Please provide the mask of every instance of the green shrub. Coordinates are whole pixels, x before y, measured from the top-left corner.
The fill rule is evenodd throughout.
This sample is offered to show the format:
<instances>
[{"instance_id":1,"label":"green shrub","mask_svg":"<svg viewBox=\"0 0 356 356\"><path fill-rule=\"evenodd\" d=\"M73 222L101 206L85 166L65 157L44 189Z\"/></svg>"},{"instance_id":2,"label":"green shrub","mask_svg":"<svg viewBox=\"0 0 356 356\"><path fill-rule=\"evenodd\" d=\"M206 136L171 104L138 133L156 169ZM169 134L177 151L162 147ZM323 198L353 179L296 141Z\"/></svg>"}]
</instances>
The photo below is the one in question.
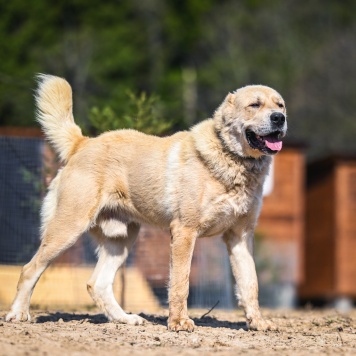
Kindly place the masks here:
<instances>
[{"instance_id":1,"label":"green shrub","mask_svg":"<svg viewBox=\"0 0 356 356\"><path fill-rule=\"evenodd\" d=\"M172 128L174 121L172 120L167 120L162 117L160 106L160 99L156 94L148 95L144 92L138 95L135 94L131 91L127 92L128 99L126 108L124 108L125 114L119 116L109 105L102 108L94 107L90 110L89 119L91 126L99 133L100 133L110 130L125 129L134 129L148 134L163 135L169 132Z\"/></svg>"}]
</instances>

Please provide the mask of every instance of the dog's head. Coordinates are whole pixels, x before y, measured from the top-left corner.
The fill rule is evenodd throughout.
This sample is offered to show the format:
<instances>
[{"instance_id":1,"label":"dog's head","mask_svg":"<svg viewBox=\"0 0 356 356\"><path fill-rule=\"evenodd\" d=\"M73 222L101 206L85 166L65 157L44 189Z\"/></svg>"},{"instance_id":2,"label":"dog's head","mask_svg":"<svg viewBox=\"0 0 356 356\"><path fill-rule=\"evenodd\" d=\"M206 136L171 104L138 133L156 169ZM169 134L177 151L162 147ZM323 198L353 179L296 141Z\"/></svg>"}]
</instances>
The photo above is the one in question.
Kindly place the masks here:
<instances>
[{"instance_id":1,"label":"dog's head","mask_svg":"<svg viewBox=\"0 0 356 356\"><path fill-rule=\"evenodd\" d=\"M258 158L264 155L273 155L282 149L282 140L285 135L287 130L286 111L285 104L280 94L271 88L260 85L251 85L239 89L232 93L228 94L224 101L214 114L215 127L225 147L233 153L243 157L249 157Z\"/></svg>"}]
</instances>

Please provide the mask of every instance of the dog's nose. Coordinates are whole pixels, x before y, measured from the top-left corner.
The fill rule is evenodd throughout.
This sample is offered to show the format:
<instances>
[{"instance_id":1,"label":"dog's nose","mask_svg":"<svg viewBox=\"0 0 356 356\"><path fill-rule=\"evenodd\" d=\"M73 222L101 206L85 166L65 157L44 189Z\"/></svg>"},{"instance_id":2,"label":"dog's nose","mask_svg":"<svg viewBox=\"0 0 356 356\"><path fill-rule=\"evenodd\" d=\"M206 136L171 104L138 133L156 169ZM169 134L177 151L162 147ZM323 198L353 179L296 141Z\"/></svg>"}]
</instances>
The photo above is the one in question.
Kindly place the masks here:
<instances>
[{"instance_id":1,"label":"dog's nose","mask_svg":"<svg viewBox=\"0 0 356 356\"><path fill-rule=\"evenodd\" d=\"M271 122L277 126L280 127L284 125L285 121L285 117L283 113L277 112L273 112L270 117Z\"/></svg>"}]
</instances>

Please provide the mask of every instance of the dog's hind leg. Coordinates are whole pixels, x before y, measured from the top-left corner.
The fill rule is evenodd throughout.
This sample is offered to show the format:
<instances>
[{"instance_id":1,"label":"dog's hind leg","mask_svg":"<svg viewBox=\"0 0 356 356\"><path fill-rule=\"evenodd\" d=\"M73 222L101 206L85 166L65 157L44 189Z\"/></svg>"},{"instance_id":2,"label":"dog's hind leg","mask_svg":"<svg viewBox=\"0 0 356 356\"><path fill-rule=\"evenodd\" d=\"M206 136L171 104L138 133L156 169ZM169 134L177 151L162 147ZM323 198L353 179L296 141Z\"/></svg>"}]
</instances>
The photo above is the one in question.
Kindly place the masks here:
<instances>
[{"instance_id":1,"label":"dog's hind leg","mask_svg":"<svg viewBox=\"0 0 356 356\"><path fill-rule=\"evenodd\" d=\"M11 310L6 317L6 321L23 321L30 320L29 306L33 290L38 280L42 274L49 265L56 257L74 244L84 231L88 229L90 221L76 219L76 214L62 209L64 211L57 211L56 216L49 221L44 229L43 236L40 247L30 262L24 266L18 283L16 296L12 305Z\"/></svg>"},{"instance_id":2,"label":"dog's hind leg","mask_svg":"<svg viewBox=\"0 0 356 356\"><path fill-rule=\"evenodd\" d=\"M139 225L131 222L127 227L127 237L108 237L103 234L101 228L96 227L90 232L97 240L99 244L98 261L93 274L87 284L87 288L89 293L95 302L103 311L109 320L127 324L139 325L144 323L144 319L137 315L125 313L116 300L113 291L113 285L115 277L117 271L126 259L130 249L135 241L139 231Z\"/></svg>"}]
</instances>

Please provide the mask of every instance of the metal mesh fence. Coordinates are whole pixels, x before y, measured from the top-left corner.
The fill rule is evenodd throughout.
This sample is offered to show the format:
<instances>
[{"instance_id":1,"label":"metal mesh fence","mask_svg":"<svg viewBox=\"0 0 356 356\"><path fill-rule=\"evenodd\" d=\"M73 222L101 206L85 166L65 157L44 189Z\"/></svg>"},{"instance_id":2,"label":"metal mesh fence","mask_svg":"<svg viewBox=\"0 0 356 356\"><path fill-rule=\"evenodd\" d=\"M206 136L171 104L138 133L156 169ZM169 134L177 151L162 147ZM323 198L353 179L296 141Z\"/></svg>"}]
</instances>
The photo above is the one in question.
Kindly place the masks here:
<instances>
[{"instance_id":1,"label":"metal mesh fence","mask_svg":"<svg viewBox=\"0 0 356 356\"><path fill-rule=\"evenodd\" d=\"M28 260L39 245L38 235L39 219L39 205L40 199L39 182L41 182L41 171L42 165L40 152L43 144L43 140L32 138L19 138L0 136L0 237L0 260L2 264L22 264Z\"/></svg>"},{"instance_id":2,"label":"metal mesh fence","mask_svg":"<svg viewBox=\"0 0 356 356\"><path fill-rule=\"evenodd\" d=\"M24 138L0 136L0 279L5 288L0 295L0 304L8 304L14 295L20 268L15 266L23 265L31 259L39 246L40 206L48 183L55 173L57 165L53 155L41 138ZM167 231L146 225L141 228L139 237L130 254L123 272L118 273L115 293L119 301L132 311L140 310L153 311L154 307L167 305L167 289L169 274L169 251L170 237ZM93 303L86 294L86 282L96 262L95 248L89 236L85 235L77 243L54 262L54 267L44 274L36 288L32 301L40 306L61 305L77 306L72 304L89 305ZM190 285L190 293L188 303L191 307L202 308L211 307L219 300L218 308L230 308L234 306L233 285L227 252L220 238L197 240L192 266Z\"/></svg>"}]
</instances>

